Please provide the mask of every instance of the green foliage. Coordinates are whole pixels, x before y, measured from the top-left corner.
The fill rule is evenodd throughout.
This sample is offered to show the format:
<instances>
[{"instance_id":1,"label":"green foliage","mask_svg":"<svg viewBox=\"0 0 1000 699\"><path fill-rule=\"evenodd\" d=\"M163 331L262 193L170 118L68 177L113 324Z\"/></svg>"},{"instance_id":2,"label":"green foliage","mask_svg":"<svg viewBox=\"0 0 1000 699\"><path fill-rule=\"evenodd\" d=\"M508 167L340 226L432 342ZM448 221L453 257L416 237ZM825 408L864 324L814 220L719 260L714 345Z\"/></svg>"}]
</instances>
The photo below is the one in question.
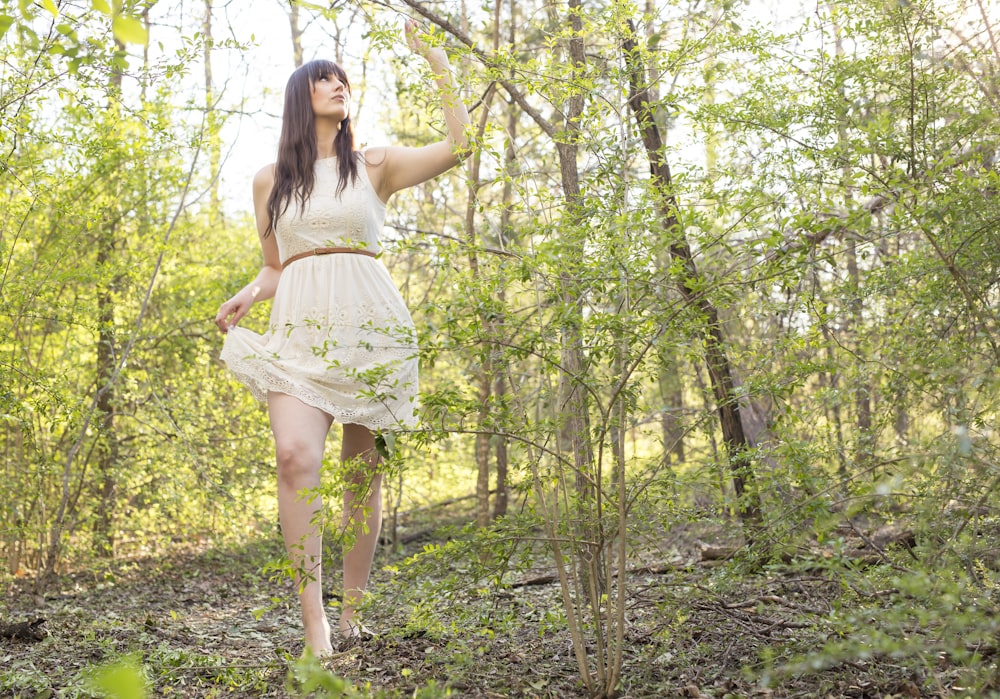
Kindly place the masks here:
<instances>
[{"instance_id":1,"label":"green foliage","mask_svg":"<svg viewBox=\"0 0 1000 699\"><path fill-rule=\"evenodd\" d=\"M996 668L987 662L996 634L994 581L973 580L958 568L949 573L927 570L883 571L861 575L851 571L840 571L846 591L828 615L821 620L816 632L825 636L820 648L808 647L819 639L810 633L782 648L769 648L767 666L761 676L762 685L775 687L794 677L822 676L842 666L864 667L886 660L929 689L944 680L952 684L964 696L986 696L998 690ZM805 646L809 650L797 651L796 646Z\"/></svg>"},{"instance_id":2,"label":"green foliage","mask_svg":"<svg viewBox=\"0 0 1000 699\"><path fill-rule=\"evenodd\" d=\"M814 566L846 582L833 611L815 625L833 640L758 650L768 678L787 679L881 657L926 674L943 656L974 689L992 690L989 664L973 647L992 635L994 565L986 546L997 507L998 207L996 48L965 36L959 5L851 0L773 26L757 24L737 3L653 3L646 15L633 3L519 4L513 17L490 8L426 7L428 28L448 48L483 122L472 167L396 197L390 219L388 262L415 313L422 355L422 424L414 433L378 435L396 510L471 492L477 460L507 458L511 514L484 527L455 528L446 542L396 564L407 632L447 640L459 666L474 664L481 638L512 628L513 608L472 603L500 598L547 545L549 570L565 574L561 607L529 610L542 637L577 628L587 668L614 668L612 609L632 593L633 579L612 574L673 555L650 533L712 525L731 529L739 506L729 474L705 352L709 330L719 330L736 377L729 399L739 405L751 446L745 456L761 494L765 516L755 541L770 553L741 565ZM81 11L7 2L0 11L5 99L0 122L11 143L2 174L0 360L0 410L9 496L0 507L0 529L10 569L42 570L52 555L81 560L110 534L138 552L166 539L246 535L273 517L271 450L264 413L212 360L217 340L207 322L221 299L251 276L260 260L243 238L248 224L177 201L179 191L205 184L189 144L218 142L218 124L201 133L152 77L190 72L201 45L192 36L174 62L139 68L120 42L143 41L132 6L94 2ZM386 99L400 102L386 127L407 145L433 142L442 132L432 82L401 56L397 15L365 3L366 45L395 56ZM654 120L664 135L671 182L655 182L627 100L632 88L620 41L628 21L636 22ZM911 527L919 543L911 552L881 551L863 569L851 554L857 537L885 526ZM295 681L318 692L362 692L314 667ZM346 480L332 462L318 495L336 502ZM349 10L302 3L303 8L335 22ZM664 634L681 634L686 612L673 609ZM681 244L690 247L697 272L676 257ZM710 327L705 303L719 313L718 327Z\"/></svg>"},{"instance_id":3,"label":"green foliage","mask_svg":"<svg viewBox=\"0 0 1000 699\"><path fill-rule=\"evenodd\" d=\"M307 654L291 666L286 687L292 696L307 696L325 699L360 699L369 697L373 699L393 699L404 696L399 692L374 690L368 687L359 688L325 668L322 663L310 654ZM439 699L454 695L448 688L439 687L436 681L432 680L405 695L417 699Z\"/></svg>"},{"instance_id":4,"label":"green foliage","mask_svg":"<svg viewBox=\"0 0 1000 699\"><path fill-rule=\"evenodd\" d=\"M89 686L100 696L110 699L144 699L147 695L147 687L140 665L135 658L125 658L114 663L98 669L94 672Z\"/></svg>"},{"instance_id":5,"label":"green foliage","mask_svg":"<svg viewBox=\"0 0 1000 699\"><path fill-rule=\"evenodd\" d=\"M338 677L322 666L322 662L307 652L301 659L292 665L288 677L288 690L294 696L313 696L325 699L333 699L361 697L365 695L356 691L350 683L342 678Z\"/></svg>"},{"instance_id":6,"label":"green foliage","mask_svg":"<svg viewBox=\"0 0 1000 699\"><path fill-rule=\"evenodd\" d=\"M579 13L588 59L580 66L569 59L570 19L553 11L516 24L517 50L470 51L466 58L481 84L496 78L547 114L563 115L582 97L582 111L570 125L517 115L515 134L499 114L488 121L480 146L487 177L474 184L477 230L467 239L456 223L435 223L441 192L429 192L414 229L447 231L457 242L431 236L414 241L413 253L431 246L437 263L433 287L419 293L430 332L423 338L431 387L423 410L434 439L477 430L512 440L518 474L547 527L545 537L572 552L587 553L587 540L612 553L622 512L651 517L665 491L680 501L660 515L668 527L696 511L730 512L736 503L722 473L712 394L703 374L702 309L682 304L673 290L678 282L719 309L737 375L736 393L755 447L748 455L768 512L762 539L780 551L836 540L846 518L863 514L876 523L901 516L924 518L953 498L968 502L992 479L964 455L950 456L952 433L991 452L995 434L972 426L996 421L995 248L984 247L996 225L995 168L994 108L982 81L997 56L952 34L966 58L947 60L942 38L960 20L926 4L900 4L888 10L861 2L779 33L747 22L736 7L706 8L704 15L670 7L642 20L658 42L653 50L639 47L660 92L655 114L674 129L667 151L679 230L661 231L656 198L625 107L614 100L629 88L613 38L638 12L627 4L589 5ZM672 433L683 435L685 461L669 470L656 446L668 372L685 407ZM472 387L489 355L516 389L484 403ZM683 233L695 252L701 274L695 278L669 260L670 247ZM625 463L626 489L615 489L616 433L633 435ZM579 193L568 190L561 145L578 147L569 162L579 165ZM569 424L587 446L569 451L559 438ZM587 395L586 401L568 404L559 386L568 383ZM456 355L466 369L464 385L442 359ZM580 347L580 367L567 365L567 348ZM505 160L505 145L514 141L517 161ZM508 215L508 228L497 235L499 214ZM503 329L497 339L489 328L499 319ZM570 559L554 551L557 567Z\"/></svg>"},{"instance_id":7,"label":"green foliage","mask_svg":"<svg viewBox=\"0 0 1000 699\"><path fill-rule=\"evenodd\" d=\"M86 61L75 63L64 53L42 50L27 23L0 47L7 61L22 68L6 77L2 127L12 135L1 181L7 206L0 222L0 238L6 272L0 284L4 310L0 320L0 361L7 376L3 429L6 459L2 468L12 495L0 514L9 573L31 571L50 576L65 555L79 559L91 550L107 552L123 542L134 552L158 547L166 536L188 541L211 535L245 534L257 522L233 520L237 527L221 526L228 511L264 513L274 506L255 496L267 463L253 455L267 435L256 409L245 409L252 428L233 434L233 408L242 398L231 385L204 393L196 388L218 381L209 348L214 337L200 331L229 280L198 267L219 240L205 239L200 217L183 194L196 185L190 165L202 133L188 126L169 92L153 87L156 74L184 69L181 64L142 65L133 84L120 74L129 59L103 29L100 6L96 14L62 15L58 37L88 37ZM236 235L216 222L214 236ZM231 392L235 399L220 405L218 398ZM41 21L41 17L24 15L25 23Z\"/></svg>"}]
</instances>

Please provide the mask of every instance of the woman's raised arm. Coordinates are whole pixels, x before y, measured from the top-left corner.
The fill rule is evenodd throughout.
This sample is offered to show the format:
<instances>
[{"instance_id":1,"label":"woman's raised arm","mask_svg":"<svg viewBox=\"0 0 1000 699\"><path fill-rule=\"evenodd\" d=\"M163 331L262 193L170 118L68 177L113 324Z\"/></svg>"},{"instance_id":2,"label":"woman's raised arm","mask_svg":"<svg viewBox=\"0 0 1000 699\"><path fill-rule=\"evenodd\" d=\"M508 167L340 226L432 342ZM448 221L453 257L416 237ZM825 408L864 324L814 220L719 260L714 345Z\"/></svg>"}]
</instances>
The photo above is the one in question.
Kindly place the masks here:
<instances>
[{"instance_id":1,"label":"woman's raised arm","mask_svg":"<svg viewBox=\"0 0 1000 699\"><path fill-rule=\"evenodd\" d=\"M430 47L420 36L419 27L415 21L409 19L404 27L408 45L413 52L427 60L439 90L443 114L449 135L443 140L427 146L415 148L396 146L371 149L376 155L380 150L384 155L384 168L376 188L381 198L385 201L395 192L424 182L441 174L461 162L469 146L467 128L470 123L469 114L458 92L447 55L442 47Z\"/></svg>"}]
</instances>

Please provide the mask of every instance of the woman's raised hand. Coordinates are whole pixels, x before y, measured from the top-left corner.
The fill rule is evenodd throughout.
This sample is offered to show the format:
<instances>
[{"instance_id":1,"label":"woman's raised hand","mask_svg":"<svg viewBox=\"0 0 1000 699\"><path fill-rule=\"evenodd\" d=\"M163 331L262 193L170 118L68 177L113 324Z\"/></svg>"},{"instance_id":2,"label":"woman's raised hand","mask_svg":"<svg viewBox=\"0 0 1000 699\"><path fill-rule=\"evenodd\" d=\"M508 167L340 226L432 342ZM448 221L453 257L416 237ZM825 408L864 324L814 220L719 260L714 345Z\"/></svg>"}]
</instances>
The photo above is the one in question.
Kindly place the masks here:
<instances>
[{"instance_id":1,"label":"woman's raised hand","mask_svg":"<svg viewBox=\"0 0 1000 699\"><path fill-rule=\"evenodd\" d=\"M421 56L433 65L447 64L448 60L447 55L442 47L431 46L425 41L419 24L414 19L407 19L405 23L404 28L407 43L410 49L416 54Z\"/></svg>"}]
</instances>

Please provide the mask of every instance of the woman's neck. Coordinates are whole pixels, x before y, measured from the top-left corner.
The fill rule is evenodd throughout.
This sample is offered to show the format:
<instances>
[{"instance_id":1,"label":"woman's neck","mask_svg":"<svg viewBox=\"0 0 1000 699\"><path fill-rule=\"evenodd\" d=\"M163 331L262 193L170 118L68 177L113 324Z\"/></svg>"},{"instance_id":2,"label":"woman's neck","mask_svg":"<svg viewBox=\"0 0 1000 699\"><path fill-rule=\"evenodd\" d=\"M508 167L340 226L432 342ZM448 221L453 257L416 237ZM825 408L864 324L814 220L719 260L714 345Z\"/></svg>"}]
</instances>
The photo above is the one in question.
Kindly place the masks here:
<instances>
[{"instance_id":1,"label":"woman's neck","mask_svg":"<svg viewBox=\"0 0 1000 699\"><path fill-rule=\"evenodd\" d=\"M339 131L339 124L331 122L316 120L317 158L322 159L334 156L336 155L333 144L336 137Z\"/></svg>"}]
</instances>

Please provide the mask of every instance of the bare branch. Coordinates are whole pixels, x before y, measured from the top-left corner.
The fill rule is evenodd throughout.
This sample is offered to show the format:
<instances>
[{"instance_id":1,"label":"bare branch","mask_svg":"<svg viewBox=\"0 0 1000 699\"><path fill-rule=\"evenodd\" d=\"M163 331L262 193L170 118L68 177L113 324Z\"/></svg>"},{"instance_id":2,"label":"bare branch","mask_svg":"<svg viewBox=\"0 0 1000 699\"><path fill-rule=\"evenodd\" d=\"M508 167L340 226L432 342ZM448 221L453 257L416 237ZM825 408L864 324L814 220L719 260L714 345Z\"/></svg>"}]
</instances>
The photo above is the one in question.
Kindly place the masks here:
<instances>
[{"instance_id":1,"label":"bare branch","mask_svg":"<svg viewBox=\"0 0 1000 699\"><path fill-rule=\"evenodd\" d=\"M447 33L464 45L486 66L492 68L505 67L492 56L476 46L472 38L448 20L435 13L416 0L403 0L405 4L411 8L421 16ZM519 107L551 138L555 138L557 130L554 124L547 119L533 106L529 103L523 93L508 79L500 78L499 82ZM376 0L376 4L390 7L386 3Z\"/></svg>"}]
</instances>

